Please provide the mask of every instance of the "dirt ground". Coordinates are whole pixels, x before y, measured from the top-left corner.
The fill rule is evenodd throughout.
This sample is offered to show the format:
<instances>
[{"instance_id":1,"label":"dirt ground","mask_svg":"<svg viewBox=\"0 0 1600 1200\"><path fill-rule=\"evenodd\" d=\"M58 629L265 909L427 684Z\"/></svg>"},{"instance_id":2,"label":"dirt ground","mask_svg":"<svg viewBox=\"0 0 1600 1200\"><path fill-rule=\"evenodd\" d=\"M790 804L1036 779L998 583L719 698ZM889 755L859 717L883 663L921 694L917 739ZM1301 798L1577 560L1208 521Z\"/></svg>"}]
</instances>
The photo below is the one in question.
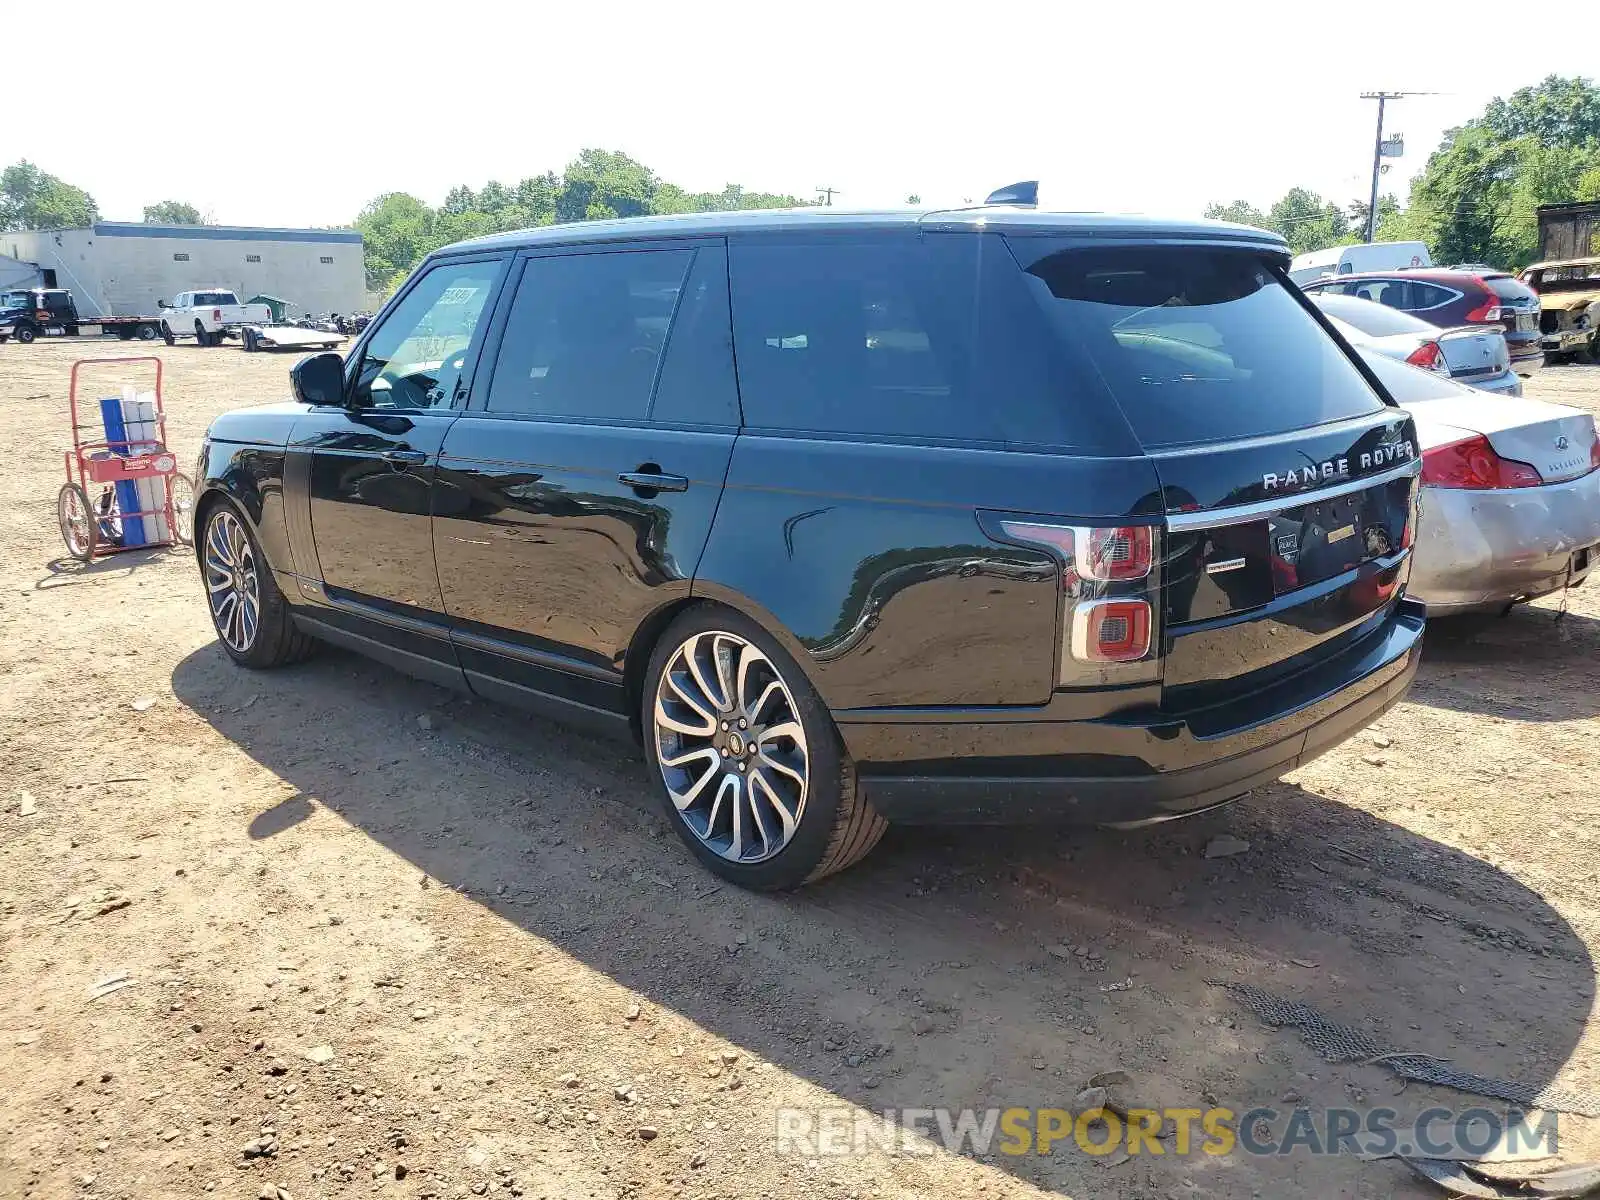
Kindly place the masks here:
<instances>
[{"instance_id":1,"label":"dirt ground","mask_svg":"<svg viewBox=\"0 0 1600 1200\"><path fill-rule=\"evenodd\" d=\"M1405 1197L1433 1195L1393 1159L1192 1154L1034 1155L789 1155L774 1148L775 1109L1066 1106L1095 1073L1127 1071L1126 1098L1158 1106L1471 1108L1474 1096L1397 1081L1383 1066L1326 1064L1290 1030L1267 1027L1207 980L1248 981L1366 1032L1380 1045L1438 1055L1485 1076L1600 1090L1600 1025L1592 1019L1600 932L1600 585L1521 609L1472 643L1432 637L1412 696L1366 735L1221 813L1142 832L895 829L860 868L796 895L764 898L713 885L666 828L639 761L618 749L331 652L276 675L236 670L218 648L189 556L157 550L83 567L65 560L55 521L73 345L0 346L0 390L10 445L0 498L0 1196L793 1197ZM208 419L227 407L282 398L290 358L181 346L165 349L171 443L191 464ZM1546 369L1530 394L1600 409L1600 366ZM1600 1155L1600 1121L1563 1117L1562 1156ZM1242 854L1207 859L1202 850L1222 833L1250 843Z\"/></svg>"}]
</instances>

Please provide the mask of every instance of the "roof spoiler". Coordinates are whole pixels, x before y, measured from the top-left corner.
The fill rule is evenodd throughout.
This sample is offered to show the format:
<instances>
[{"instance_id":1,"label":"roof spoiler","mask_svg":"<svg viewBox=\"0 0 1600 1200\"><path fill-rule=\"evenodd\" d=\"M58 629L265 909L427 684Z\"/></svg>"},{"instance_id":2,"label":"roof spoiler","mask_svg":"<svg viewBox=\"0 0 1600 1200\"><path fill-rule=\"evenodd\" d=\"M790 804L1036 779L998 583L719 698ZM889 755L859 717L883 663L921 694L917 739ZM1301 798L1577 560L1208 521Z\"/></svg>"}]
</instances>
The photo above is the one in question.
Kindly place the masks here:
<instances>
[{"instance_id":1,"label":"roof spoiler","mask_svg":"<svg viewBox=\"0 0 1600 1200\"><path fill-rule=\"evenodd\" d=\"M1038 180L1020 182L1005 186L991 193L986 197L985 205L1003 205L1032 208L1038 208Z\"/></svg>"}]
</instances>

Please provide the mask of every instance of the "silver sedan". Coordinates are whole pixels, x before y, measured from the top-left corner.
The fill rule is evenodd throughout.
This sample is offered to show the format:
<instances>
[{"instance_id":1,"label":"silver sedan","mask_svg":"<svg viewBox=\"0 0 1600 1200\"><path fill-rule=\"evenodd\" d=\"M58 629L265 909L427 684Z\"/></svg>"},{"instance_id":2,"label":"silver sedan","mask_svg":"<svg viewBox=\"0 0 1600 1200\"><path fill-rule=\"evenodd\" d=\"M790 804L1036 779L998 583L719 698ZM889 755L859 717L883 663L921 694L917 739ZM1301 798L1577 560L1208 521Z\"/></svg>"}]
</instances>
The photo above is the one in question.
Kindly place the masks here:
<instances>
[{"instance_id":1,"label":"silver sedan","mask_svg":"<svg viewBox=\"0 0 1600 1200\"><path fill-rule=\"evenodd\" d=\"M1351 343L1364 345L1389 357L1432 372L1473 388L1500 394L1522 395L1522 380L1513 369L1505 336L1499 329L1480 326L1440 328L1394 308L1358 297L1316 293L1308 296Z\"/></svg>"},{"instance_id":2,"label":"silver sedan","mask_svg":"<svg viewBox=\"0 0 1600 1200\"><path fill-rule=\"evenodd\" d=\"M1600 551L1600 436L1589 412L1530 399L1486 395L1358 345L1365 363L1416 421L1423 462L1423 501L1408 592L1426 602L1431 615L1504 612L1514 604L1582 583Z\"/></svg>"}]
</instances>

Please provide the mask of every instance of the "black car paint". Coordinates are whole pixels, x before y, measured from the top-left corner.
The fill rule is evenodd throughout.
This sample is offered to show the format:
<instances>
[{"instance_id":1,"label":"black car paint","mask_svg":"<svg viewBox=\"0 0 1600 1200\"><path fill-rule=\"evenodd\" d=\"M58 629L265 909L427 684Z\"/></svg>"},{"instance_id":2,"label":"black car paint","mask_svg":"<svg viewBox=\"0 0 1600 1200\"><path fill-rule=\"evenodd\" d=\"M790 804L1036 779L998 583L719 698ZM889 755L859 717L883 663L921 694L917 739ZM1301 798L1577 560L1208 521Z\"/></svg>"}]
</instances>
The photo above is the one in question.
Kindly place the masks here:
<instances>
[{"instance_id":1,"label":"black car paint","mask_svg":"<svg viewBox=\"0 0 1600 1200\"><path fill-rule=\"evenodd\" d=\"M1163 569L1194 573L1191 608L1169 614L1164 633L1172 682L1193 688L1164 696L1159 679L1120 688L1057 690L1059 570L1043 551L989 537L979 511L1158 521L1166 513L1256 502L1291 442L1297 460L1352 459L1364 444L1416 440L1409 420L1392 408L1370 419L1217 451L1101 458L957 447L821 440L755 431L643 428L492 417L475 382L451 409L401 415L295 403L229 412L212 424L201 462L199 521L216 493L228 495L248 516L298 621L308 630L440 683L621 732L637 725L638 689L651 638L679 606L699 598L727 604L759 622L797 659L833 714L870 794L888 816L910 820L1082 814L1109 821L1171 815L1224 799L1288 770L1398 699L1416 668L1421 607L1402 598L1406 556L1339 571L1293 602L1201 603L1206 555L1240 534L1236 525L1173 541L1177 554ZM1282 247L1266 235L1115 225L1117 237L1225 240L1286 261ZM682 492L630 486L621 476L644 470L683 477ZM1353 600L1383 577L1395 595L1374 612ZM488 340L493 345L511 290L502 278ZM466 253L518 248L516 236L465 246ZM584 229L561 227L521 238L581 239ZM1228 676L1258 668L1245 694L1226 686ZM381 313L348 356L353 364L382 322ZM965 218L936 213L929 223L971 229Z\"/></svg>"}]
</instances>

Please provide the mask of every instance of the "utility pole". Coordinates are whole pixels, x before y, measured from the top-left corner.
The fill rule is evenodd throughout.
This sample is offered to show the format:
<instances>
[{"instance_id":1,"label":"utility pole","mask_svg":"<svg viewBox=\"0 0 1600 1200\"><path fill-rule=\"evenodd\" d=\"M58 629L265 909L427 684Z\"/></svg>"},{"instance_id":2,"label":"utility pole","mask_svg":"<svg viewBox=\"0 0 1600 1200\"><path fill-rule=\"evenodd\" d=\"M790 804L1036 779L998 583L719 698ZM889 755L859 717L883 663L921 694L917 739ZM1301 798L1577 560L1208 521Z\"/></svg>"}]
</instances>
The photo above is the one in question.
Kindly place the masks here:
<instances>
[{"instance_id":1,"label":"utility pole","mask_svg":"<svg viewBox=\"0 0 1600 1200\"><path fill-rule=\"evenodd\" d=\"M1440 94L1435 92L1373 91L1361 93L1362 99L1375 99L1378 103L1369 209L1364 240L1368 243L1374 242L1378 215L1379 182L1384 154L1384 139L1383 128L1386 102L1412 96ZM1393 151L1397 156L1401 151Z\"/></svg>"},{"instance_id":2,"label":"utility pole","mask_svg":"<svg viewBox=\"0 0 1600 1200\"><path fill-rule=\"evenodd\" d=\"M825 187L819 186L815 189L819 196L824 197L824 203L827 207L832 205L832 199L838 190L830 187Z\"/></svg>"}]
</instances>

